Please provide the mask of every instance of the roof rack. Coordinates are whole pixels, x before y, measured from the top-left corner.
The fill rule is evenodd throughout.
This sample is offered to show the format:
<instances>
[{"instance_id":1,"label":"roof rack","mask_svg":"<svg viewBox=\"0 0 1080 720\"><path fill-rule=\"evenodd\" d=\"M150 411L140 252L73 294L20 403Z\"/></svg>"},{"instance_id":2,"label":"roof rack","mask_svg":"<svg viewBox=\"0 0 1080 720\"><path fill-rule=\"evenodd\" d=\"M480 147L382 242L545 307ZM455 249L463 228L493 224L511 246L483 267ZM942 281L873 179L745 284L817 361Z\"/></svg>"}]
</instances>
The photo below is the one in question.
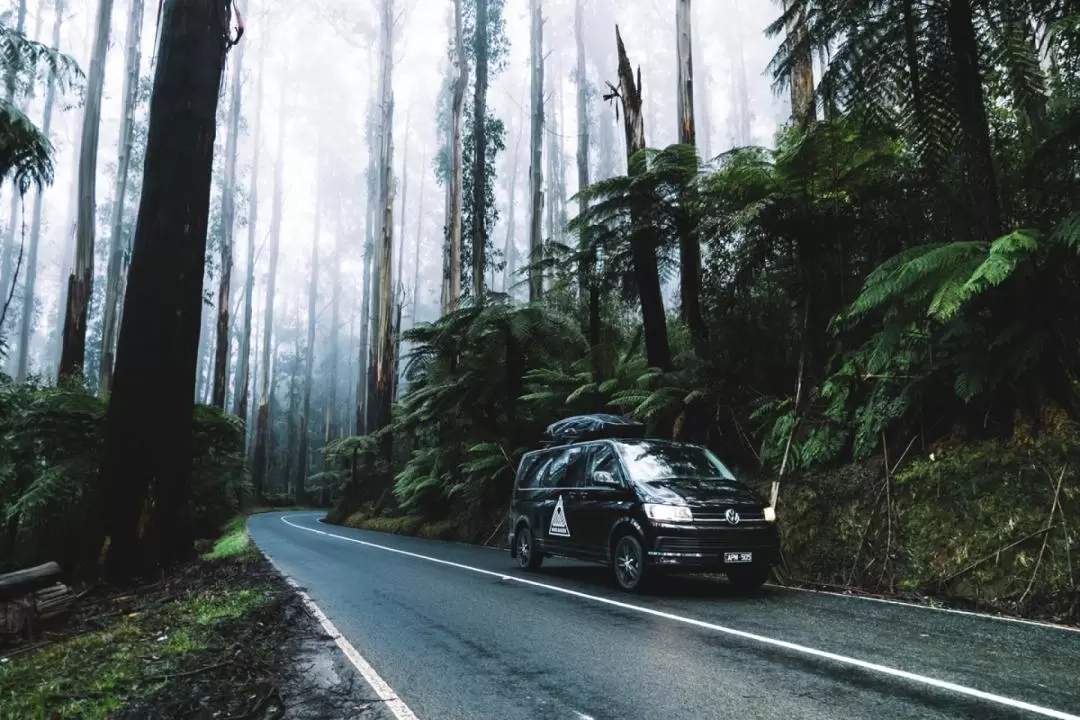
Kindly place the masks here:
<instances>
[{"instance_id":1,"label":"roof rack","mask_svg":"<svg viewBox=\"0 0 1080 720\"><path fill-rule=\"evenodd\" d=\"M636 439L645 438L645 425L637 421L620 416L600 413L574 416L557 421L548 426L542 441L543 446L561 445L606 438Z\"/></svg>"}]
</instances>

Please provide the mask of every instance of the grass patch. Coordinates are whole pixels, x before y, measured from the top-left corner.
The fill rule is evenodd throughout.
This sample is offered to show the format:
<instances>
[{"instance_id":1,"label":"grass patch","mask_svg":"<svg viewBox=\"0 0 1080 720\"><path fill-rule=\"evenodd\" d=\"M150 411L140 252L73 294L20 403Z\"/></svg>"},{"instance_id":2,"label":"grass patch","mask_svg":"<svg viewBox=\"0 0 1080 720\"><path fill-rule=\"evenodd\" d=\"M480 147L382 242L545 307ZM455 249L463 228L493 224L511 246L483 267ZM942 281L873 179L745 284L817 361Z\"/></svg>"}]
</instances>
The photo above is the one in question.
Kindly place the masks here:
<instances>
[{"instance_id":1,"label":"grass patch","mask_svg":"<svg viewBox=\"0 0 1080 720\"><path fill-rule=\"evenodd\" d=\"M80 635L0 663L0 720L23 720L51 718L104 719L137 701L149 701L166 689L172 679L221 662L220 657L235 624L268 604L271 596L264 588L246 588L238 590L210 589L146 610L122 611L112 626Z\"/></svg>"},{"instance_id":2,"label":"grass patch","mask_svg":"<svg viewBox=\"0 0 1080 720\"><path fill-rule=\"evenodd\" d=\"M451 521L427 522L422 517L409 515L396 517L376 516L365 510L361 510L353 513L344 521L343 525L349 527L393 534L421 537L427 539L452 540L458 539L458 533L456 525Z\"/></svg>"},{"instance_id":3,"label":"grass patch","mask_svg":"<svg viewBox=\"0 0 1080 720\"><path fill-rule=\"evenodd\" d=\"M247 514L242 514L231 519L222 529L223 534L215 543L212 549L202 556L204 560L211 561L247 556L251 556L254 552L250 537L247 531Z\"/></svg>"}]
</instances>

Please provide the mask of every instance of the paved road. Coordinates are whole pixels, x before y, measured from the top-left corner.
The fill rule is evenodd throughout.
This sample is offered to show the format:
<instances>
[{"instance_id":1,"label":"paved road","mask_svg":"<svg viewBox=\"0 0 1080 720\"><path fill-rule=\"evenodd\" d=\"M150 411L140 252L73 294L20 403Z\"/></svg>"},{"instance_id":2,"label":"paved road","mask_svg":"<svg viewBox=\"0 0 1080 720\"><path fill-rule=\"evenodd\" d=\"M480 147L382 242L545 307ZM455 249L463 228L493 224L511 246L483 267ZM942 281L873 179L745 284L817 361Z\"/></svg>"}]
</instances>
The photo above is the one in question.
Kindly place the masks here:
<instances>
[{"instance_id":1,"label":"paved road","mask_svg":"<svg viewBox=\"0 0 1080 720\"><path fill-rule=\"evenodd\" d=\"M421 720L537 719L582 720L678 718L802 719L821 718L1080 718L1080 632L836 596L769 588L753 598L733 595L722 580L675 578L653 594L635 597L616 590L603 567L549 560L538 575L517 572L506 552L322 525L315 513L254 515L248 524L254 540L281 570L297 581L366 660Z\"/></svg>"}]
</instances>

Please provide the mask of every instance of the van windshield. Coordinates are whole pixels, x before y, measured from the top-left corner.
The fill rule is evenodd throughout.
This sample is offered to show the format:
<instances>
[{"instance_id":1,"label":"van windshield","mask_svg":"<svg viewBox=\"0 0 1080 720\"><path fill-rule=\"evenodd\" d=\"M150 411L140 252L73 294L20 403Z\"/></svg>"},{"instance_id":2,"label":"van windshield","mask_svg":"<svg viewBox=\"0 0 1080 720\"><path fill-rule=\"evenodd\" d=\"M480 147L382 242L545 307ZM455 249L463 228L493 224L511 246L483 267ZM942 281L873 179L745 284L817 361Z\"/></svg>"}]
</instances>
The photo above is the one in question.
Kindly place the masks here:
<instances>
[{"instance_id":1,"label":"van windshield","mask_svg":"<svg viewBox=\"0 0 1080 720\"><path fill-rule=\"evenodd\" d=\"M736 482L735 477L714 454L704 448L673 443L644 441L633 443L616 443L619 454L632 480L636 482L649 482L674 479L718 482L722 484Z\"/></svg>"}]
</instances>

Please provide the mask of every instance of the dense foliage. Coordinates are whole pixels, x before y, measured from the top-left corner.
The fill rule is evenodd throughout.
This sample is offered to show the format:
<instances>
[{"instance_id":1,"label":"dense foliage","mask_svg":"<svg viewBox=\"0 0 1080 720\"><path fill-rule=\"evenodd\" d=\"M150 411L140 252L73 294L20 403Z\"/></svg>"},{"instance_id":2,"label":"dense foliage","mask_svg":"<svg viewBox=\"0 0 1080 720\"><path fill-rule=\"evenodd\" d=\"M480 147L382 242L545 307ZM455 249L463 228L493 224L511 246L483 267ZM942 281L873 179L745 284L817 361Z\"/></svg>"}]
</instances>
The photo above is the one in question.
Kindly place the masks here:
<instances>
[{"instance_id":1,"label":"dense foliage","mask_svg":"<svg viewBox=\"0 0 1080 720\"><path fill-rule=\"evenodd\" d=\"M95 488L99 481L98 467L102 450L106 403L88 391L79 379L55 387L34 381L18 385L5 378L0 384L0 521L4 530L0 538L0 572L11 566L24 566L55 559L66 569L78 567L93 574L94 568L87 568L86 533ZM210 406L197 406L193 423L195 457L192 484L192 510L198 537L213 537L223 523L237 512L249 491L244 467L242 422ZM153 527L144 526L144 532L153 533Z\"/></svg>"},{"instance_id":2,"label":"dense foliage","mask_svg":"<svg viewBox=\"0 0 1080 720\"><path fill-rule=\"evenodd\" d=\"M772 30L784 34L774 65L778 84L789 83L799 54L831 48L833 58L813 100L817 109L779 133L775 149L747 147L704 160L689 146L644 151L631 161L634 172L598 182L582 192L590 208L570 224L576 247L556 247L544 267L553 289L542 305L514 306L494 295L411 332L410 382L391 429L410 451L381 461L396 473L395 495L403 511L433 520L455 519L465 537L482 537L501 521L516 460L549 421L578 411L613 410L649 421L651 432L709 443L747 477L844 477L838 469L907 446L911 468L902 477L908 504L894 510L922 528L904 529L912 567L897 573L916 585L929 583L931 546L945 539L920 535L925 525L944 522L950 533L977 533L1002 519L999 509L965 513L982 494L951 493L942 511L964 516L978 527L960 529L918 502L925 492L943 493L948 477L926 457L937 442L988 443L954 454L976 468L989 456L996 469L978 488L1008 468L1026 461L1017 436L1042 437L1050 416L1059 441L1072 448L1080 413L1076 368L1080 366L1080 212L1080 94L1075 69L1080 17L1071 2L989 3L984 9L965 3L827 3L799 0ZM678 239L689 232L701 243L704 267L701 300L708 333L692 334L667 307L673 370L649 368L643 357L631 235L651 241L665 283L678 276ZM1051 507L1043 507L1047 472L1055 478L1067 462L1065 451L1042 461L1044 470L1010 481L1011 493L1038 487L1032 515L950 556L950 564L1036 529ZM578 290L579 265L595 257L604 301L601 333L590 348L587 294ZM808 531L805 484L795 484L791 526L803 542ZM877 497L881 464L872 482L863 474L847 497ZM791 24L800 12L812 19L801 32ZM806 573L838 580L836 567ZM1076 476L1062 473L1070 497ZM357 509L346 500L337 515Z\"/></svg>"}]
</instances>

